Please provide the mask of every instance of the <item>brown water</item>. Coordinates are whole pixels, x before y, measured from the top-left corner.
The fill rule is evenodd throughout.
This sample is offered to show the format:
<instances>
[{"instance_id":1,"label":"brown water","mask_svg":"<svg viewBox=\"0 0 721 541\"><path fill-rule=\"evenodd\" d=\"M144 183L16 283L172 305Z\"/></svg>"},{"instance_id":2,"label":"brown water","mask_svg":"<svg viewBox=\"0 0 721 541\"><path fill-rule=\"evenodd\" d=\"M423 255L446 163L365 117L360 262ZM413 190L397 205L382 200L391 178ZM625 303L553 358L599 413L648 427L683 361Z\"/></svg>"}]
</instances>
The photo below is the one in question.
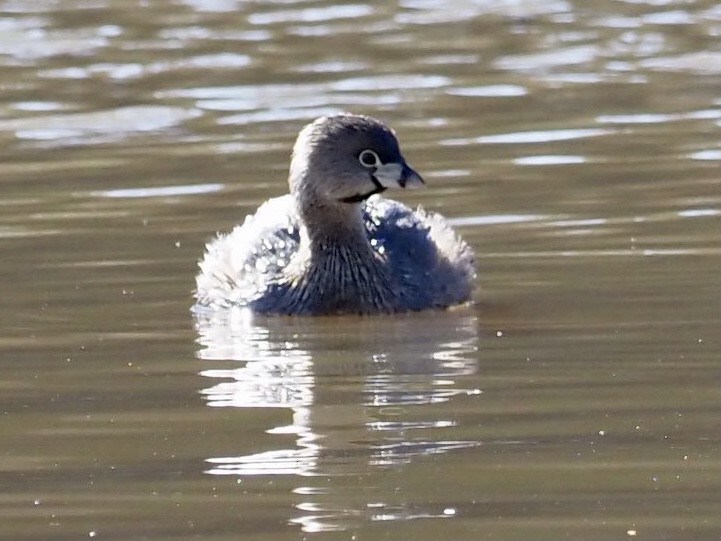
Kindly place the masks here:
<instances>
[{"instance_id":1,"label":"brown water","mask_svg":"<svg viewBox=\"0 0 721 541\"><path fill-rule=\"evenodd\" d=\"M0 538L6 540L267 539L718 540L721 536L721 377L721 8L712 1L485 1L375 3L79 0L0 0ZM196 262L214 231L229 229L266 198L283 193L289 149L300 126L317 115L349 109L386 118L398 131L408 160L428 181L427 190L394 196L445 213L476 251L479 275L474 305L456 310L377 318L249 319L236 312L219 321L194 322L189 311Z\"/></svg>"}]
</instances>

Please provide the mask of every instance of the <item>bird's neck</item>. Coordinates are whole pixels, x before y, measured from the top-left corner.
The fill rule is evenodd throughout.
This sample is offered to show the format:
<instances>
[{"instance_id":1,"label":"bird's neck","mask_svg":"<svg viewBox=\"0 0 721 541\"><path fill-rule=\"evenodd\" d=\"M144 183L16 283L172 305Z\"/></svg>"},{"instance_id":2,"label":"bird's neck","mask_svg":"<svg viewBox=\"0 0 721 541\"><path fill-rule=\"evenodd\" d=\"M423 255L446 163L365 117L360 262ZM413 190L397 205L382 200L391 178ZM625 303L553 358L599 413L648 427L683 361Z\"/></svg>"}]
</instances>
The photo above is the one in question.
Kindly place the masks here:
<instances>
[{"instance_id":1,"label":"bird's neck","mask_svg":"<svg viewBox=\"0 0 721 541\"><path fill-rule=\"evenodd\" d=\"M371 247L361 213L360 208L352 209L353 214L332 221L326 212L321 220L314 222L303 221L305 226L301 233L301 243L307 250L312 265L331 268L340 262L345 266L364 267L380 265L378 255ZM348 206L359 207L357 204Z\"/></svg>"},{"instance_id":2,"label":"bird's neck","mask_svg":"<svg viewBox=\"0 0 721 541\"><path fill-rule=\"evenodd\" d=\"M350 243L333 238L328 238L324 240L317 239L310 242L303 283L303 288L317 295L315 311L322 313L359 313L392 312L397 304L397 295L386 263L371 247L368 241Z\"/></svg>"},{"instance_id":3,"label":"bird's neck","mask_svg":"<svg viewBox=\"0 0 721 541\"><path fill-rule=\"evenodd\" d=\"M321 250L337 245L346 246L352 250L372 251L368 242L366 230L363 220L361 205L341 202L324 200L314 194L302 193L296 195L297 212L304 227L306 239L309 247L314 250Z\"/></svg>"},{"instance_id":4,"label":"bird's neck","mask_svg":"<svg viewBox=\"0 0 721 541\"><path fill-rule=\"evenodd\" d=\"M382 311L391 312L397 303L395 288L386 263L370 244L359 205L346 204L346 216L337 217L323 211L318 221L303 219L305 227L301 228L301 245L297 262L303 270L299 275L303 276L301 289L315 292L314 311L320 313L369 313Z\"/></svg>"}]
</instances>

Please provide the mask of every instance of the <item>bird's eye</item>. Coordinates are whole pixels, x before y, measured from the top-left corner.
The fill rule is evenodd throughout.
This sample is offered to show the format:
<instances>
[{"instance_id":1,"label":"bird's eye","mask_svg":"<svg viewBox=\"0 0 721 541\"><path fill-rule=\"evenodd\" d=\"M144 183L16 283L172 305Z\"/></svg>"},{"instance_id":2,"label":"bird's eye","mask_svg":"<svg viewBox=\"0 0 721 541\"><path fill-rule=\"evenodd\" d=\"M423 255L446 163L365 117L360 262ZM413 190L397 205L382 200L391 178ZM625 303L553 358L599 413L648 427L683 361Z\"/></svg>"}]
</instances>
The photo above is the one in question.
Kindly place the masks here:
<instances>
[{"instance_id":1,"label":"bird's eye","mask_svg":"<svg viewBox=\"0 0 721 541\"><path fill-rule=\"evenodd\" d=\"M361 152L358 157L359 162L365 167L368 168L378 167L382 164L379 157L377 153L370 149L366 149Z\"/></svg>"}]
</instances>

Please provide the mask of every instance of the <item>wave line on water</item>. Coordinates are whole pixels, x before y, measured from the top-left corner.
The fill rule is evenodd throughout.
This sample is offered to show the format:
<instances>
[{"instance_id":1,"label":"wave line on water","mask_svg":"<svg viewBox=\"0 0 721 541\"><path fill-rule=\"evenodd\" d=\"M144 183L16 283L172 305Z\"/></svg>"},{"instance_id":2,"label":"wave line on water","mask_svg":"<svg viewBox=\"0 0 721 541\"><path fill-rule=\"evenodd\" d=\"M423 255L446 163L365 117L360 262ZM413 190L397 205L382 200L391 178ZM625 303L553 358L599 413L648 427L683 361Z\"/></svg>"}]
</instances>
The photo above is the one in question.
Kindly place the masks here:
<instances>
[{"instance_id":1,"label":"wave line on water","mask_svg":"<svg viewBox=\"0 0 721 541\"><path fill-rule=\"evenodd\" d=\"M158 197L163 197L185 195L193 195L219 192L224 188L224 184L220 183L210 183L206 184L196 184L152 187L130 188L123 188L92 192L91 195L99 197L112 198L135 198Z\"/></svg>"}]
</instances>

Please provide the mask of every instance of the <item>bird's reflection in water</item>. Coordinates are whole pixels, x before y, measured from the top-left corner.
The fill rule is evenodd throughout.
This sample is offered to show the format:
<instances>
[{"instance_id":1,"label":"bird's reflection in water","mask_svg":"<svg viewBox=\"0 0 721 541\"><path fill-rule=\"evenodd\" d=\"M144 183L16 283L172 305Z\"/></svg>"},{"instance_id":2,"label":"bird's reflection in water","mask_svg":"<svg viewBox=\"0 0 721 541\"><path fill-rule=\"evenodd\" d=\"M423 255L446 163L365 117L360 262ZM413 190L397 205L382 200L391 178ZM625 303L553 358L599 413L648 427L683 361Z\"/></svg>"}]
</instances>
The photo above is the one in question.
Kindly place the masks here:
<instances>
[{"instance_id":1,"label":"bird's reflection in water","mask_svg":"<svg viewBox=\"0 0 721 541\"><path fill-rule=\"evenodd\" d=\"M201 391L210 407L263 408L287 408L293 413L290 425L269 427L267 434L296 434L295 446L239 456L207 458L209 474L244 476L295 475L307 480L292 490L303 499L296 507L299 516L291 519L306 531L341 530L359 520L403 520L432 516L428 512L412 513L400 506L391 505L359 499L334 500L334 493L348 492L359 475L389 472L411 462L415 458L479 445L474 441L448 437L456 423L452 408L442 406L456 396L481 392L467 384L476 367L477 321L474 310L463 307L456 310L373 317L266 318L253 315L239 308L207 317L197 316L199 358L208 361L240 361L239 367L212 368L212 362L200 373L213 383ZM316 487L310 479L321 477L325 480Z\"/></svg>"}]
</instances>

